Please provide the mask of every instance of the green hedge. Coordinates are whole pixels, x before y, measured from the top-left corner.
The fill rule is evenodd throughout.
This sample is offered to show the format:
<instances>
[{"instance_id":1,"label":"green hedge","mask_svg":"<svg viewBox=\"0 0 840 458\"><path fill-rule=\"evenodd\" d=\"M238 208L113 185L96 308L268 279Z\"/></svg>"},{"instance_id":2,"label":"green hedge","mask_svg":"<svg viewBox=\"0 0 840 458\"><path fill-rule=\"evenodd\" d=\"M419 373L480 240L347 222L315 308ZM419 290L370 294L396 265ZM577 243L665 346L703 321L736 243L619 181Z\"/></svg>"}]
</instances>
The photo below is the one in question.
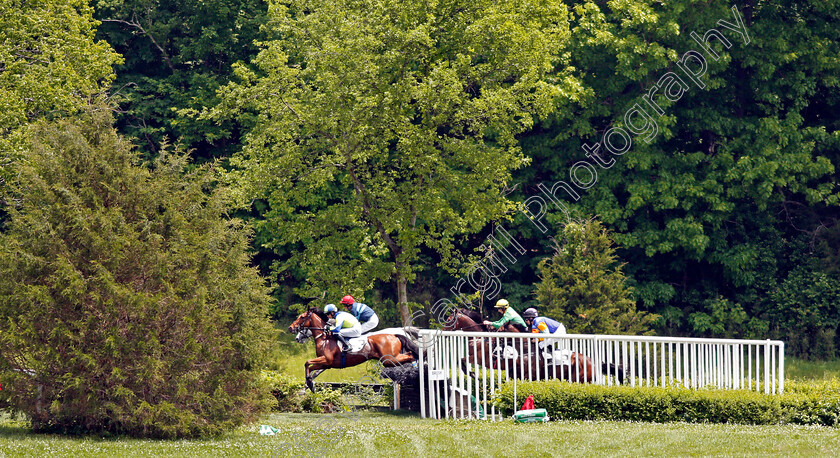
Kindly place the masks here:
<instances>
[{"instance_id":1,"label":"green hedge","mask_svg":"<svg viewBox=\"0 0 840 458\"><path fill-rule=\"evenodd\" d=\"M305 389L305 382L288 375L275 371L263 370L262 378L268 390L277 401L272 410L284 412L303 412L324 413L336 411L344 405L341 392L322 386L317 387L317 392L313 393Z\"/></svg>"},{"instance_id":2,"label":"green hedge","mask_svg":"<svg viewBox=\"0 0 840 458\"><path fill-rule=\"evenodd\" d=\"M836 426L840 424L840 381L835 380L815 383L787 383L784 395L770 395L744 390L717 390L713 389L691 390L680 387L656 387L602 386L578 384L553 380L537 382L518 382L517 387L517 410L528 396L533 394L536 408L545 408L553 419L576 420L611 420L665 422L683 421L691 422L755 424L779 424L783 423ZM509 415L514 411L514 387L512 381L503 385L495 400L497 406Z\"/></svg>"}]
</instances>

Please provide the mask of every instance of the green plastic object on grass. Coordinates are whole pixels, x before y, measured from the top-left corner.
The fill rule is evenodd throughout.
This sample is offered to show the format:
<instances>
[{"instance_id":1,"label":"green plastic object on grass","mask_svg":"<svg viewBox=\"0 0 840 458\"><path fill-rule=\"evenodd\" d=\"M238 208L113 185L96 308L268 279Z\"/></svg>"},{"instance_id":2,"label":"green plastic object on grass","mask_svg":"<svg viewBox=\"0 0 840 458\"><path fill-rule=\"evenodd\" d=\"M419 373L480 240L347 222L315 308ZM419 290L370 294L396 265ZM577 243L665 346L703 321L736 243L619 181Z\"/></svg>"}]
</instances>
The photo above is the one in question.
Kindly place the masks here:
<instances>
[{"instance_id":1,"label":"green plastic object on grass","mask_svg":"<svg viewBox=\"0 0 840 458\"><path fill-rule=\"evenodd\" d=\"M513 416L515 424L516 423L543 422L550 420L546 410L547 409L530 409L524 410L516 411Z\"/></svg>"}]
</instances>

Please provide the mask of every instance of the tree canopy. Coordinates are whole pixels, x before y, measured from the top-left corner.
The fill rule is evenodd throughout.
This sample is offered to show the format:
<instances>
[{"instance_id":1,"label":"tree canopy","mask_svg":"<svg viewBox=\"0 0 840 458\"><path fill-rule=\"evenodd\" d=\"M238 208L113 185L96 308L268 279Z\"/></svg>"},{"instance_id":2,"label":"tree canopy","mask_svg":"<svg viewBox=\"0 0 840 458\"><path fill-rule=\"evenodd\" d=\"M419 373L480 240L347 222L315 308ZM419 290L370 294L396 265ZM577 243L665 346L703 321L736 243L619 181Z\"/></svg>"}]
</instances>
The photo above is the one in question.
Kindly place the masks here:
<instances>
[{"instance_id":1,"label":"tree canopy","mask_svg":"<svg viewBox=\"0 0 840 458\"><path fill-rule=\"evenodd\" d=\"M120 61L120 56L113 51L108 43L94 38L97 22L92 18L93 10L85 0L36 0L30 1L0 0L0 194L12 173L9 168L12 162L21 155L21 127L35 120L76 113L96 98L104 97L114 76L112 66Z\"/></svg>"},{"instance_id":2,"label":"tree canopy","mask_svg":"<svg viewBox=\"0 0 840 458\"><path fill-rule=\"evenodd\" d=\"M569 169L586 156L582 144L598 144L607 128L627 126L623 115L649 91L666 71L678 71L675 64L689 49L704 52L708 66L702 89L693 84L675 104L661 98L664 115L654 116L659 132L650 143L636 136L631 149L607 169L597 168L597 183L579 194L580 200L565 196L567 206L578 214L596 215L613 233L641 308L664 316L660 332L687 335L735 335L743 337L794 337L782 323L789 321L776 302L780 288L800 269L822 271L831 257L839 248L831 234L837 230L838 121L836 116L840 42L834 24L840 14L839 2L786 1L750 2L737 6L750 40L718 24L719 19L734 22L731 3L712 2L699 9L691 2L612 2L607 5L575 1L572 10L578 14L571 28L573 45L570 64L580 70L586 97L576 107L572 123L564 113L547 118L521 138L524 153L543 166L523 169L514 176L524 183L522 198L538 193L536 183L569 180ZM517 227L527 249L546 251L552 249L533 225L523 219ZM720 59L716 60L690 36L693 31L700 37L715 26L729 40L729 48L714 38L709 43ZM511 273L511 279L536 279L530 266ZM551 220L561 225L566 216L559 212Z\"/></svg>"},{"instance_id":3,"label":"tree canopy","mask_svg":"<svg viewBox=\"0 0 840 458\"><path fill-rule=\"evenodd\" d=\"M97 0L95 16L102 22L97 34L125 56L125 62L117 68L113 94L121 109L117 119L120 130L135 139L140 150L148 157L154 157L165 142L178 143L184 148L195 149L194 156L201 160L210 160L215 157L225 157L238 148L239 130L235 125L217 126L189 114L217 104L216 91L227 82L232 72L232 64L238 61L250 61L257 52L256 42L261 36L259 30L265 19L267 6L264 0L204 0L199 2L180 0Z\"/></svg>"},{"instance_id":4,"label":"tree canopy","mask_svg":"<svg viewBox=\"0 0 840 458\"><path fill-rule=\"evenodd\" d=\"M267 42L255 61L256 69L237 66L238 81L222 90L224 100L212 115L251 117L243 154L236 163L243 171L236 176L269 204L259 227L271 235L266 247L291 254L280 272L294 267L307 279L301 295L318 296L322 289L336 296L347 292L360 293L372 287L374 279L394 279L402 320L408 321L407 283L414 278L417 257L423 247L436 253L442 266L450 265L457 236L475 232L514 209L505 195L512 171L529 163L516 145L515 136L533 125L534 116L546 115L562 95L575 96L574 77L546 74L557 65L569 34L567 9L558 3L533 4L526 2L420 2L364 1L307 1L270 4L269 27L276 38Z\"/></svg>"}]
</instances>

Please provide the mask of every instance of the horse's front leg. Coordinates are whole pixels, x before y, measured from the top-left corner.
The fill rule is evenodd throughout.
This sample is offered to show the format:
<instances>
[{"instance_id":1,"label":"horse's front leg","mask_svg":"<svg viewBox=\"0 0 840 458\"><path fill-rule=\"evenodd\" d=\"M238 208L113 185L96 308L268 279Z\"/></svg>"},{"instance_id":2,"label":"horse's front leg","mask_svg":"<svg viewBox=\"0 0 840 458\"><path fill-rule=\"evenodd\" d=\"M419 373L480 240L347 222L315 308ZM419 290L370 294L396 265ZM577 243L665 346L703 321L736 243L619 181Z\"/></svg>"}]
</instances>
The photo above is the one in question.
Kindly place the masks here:
<instances>
[{"instance_id":1,"label":"horse's front leg","mask_svg":"<svg viewBox=\"0 0 840 458\"><path fill-rule=\"evenodd\" d=\"M474 379L477 378L468 361L469 356L461 359L460 364L463 373L470 377Z\"/></svg>"},{"instance_id":2,"label":"horse's front leg","mask_svg":"<svg viewBox=\"0 0 840 458\"><path fill-rule=\"evenodd\" d=\"M305 362L305 374L306 386L314 393L315 391L313 382L314 378L321 374L325 369L330 368L326 361L326 358L322 356Z\"/></svg>"},{"instance_id":3,"label":"horse's front leg","mask_svg":"<svg viewBox=\"0 0 840 458\"><path fill-rule=\"evenodd\" d=\"M461 365L462 371L470 377L477 378L476 373L472 370L473 364L470 363L470 358L474 364L482 365L478 362L483 360L489 353L487 346L484 342L474 341L469 343L470 347L467 357L461 359Z\"/></svg>"}]
</instances>

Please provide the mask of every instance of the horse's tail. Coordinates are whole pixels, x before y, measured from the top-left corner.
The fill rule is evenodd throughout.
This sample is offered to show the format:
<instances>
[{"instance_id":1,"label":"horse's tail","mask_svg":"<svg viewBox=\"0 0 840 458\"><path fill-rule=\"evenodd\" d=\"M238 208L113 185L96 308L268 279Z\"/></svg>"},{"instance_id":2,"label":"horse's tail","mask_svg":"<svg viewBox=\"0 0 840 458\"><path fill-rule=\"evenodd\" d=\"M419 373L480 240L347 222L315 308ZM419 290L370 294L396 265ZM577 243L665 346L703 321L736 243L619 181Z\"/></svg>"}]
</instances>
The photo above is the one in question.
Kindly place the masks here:
<instances>
[{"instance_id":1,"label":"horse's tail","mask_svg":"<svg viewBox=\"0 0 840 458\"><path fill-rule=\"evenodd\" d=\"M618 364L606 363L602 363L602 374L607 375L615 375L618 379L619 384L623 384L625 376L625 370L622 364Z\"/></svg>"},{"instance_id":2,"label":"horse's tail","mask_svg":"<svg viewBox=\"0 0 840 458\"><path fill-rule=\"evenodd\" d=\"M404 326L403 329L408 336L410 336L411 340L415 341L420 338L419 330L417 327L409 326Z\"/></svg>"},{"instance_id":3,"label":"horse's tail","mask_svg":"<svg viewBox=\"0 0 840 458\"><path fill-rule=\"evenodd\" d=\"M419 348L415 342L405 336L399 335L395 335L400 341L402 345L402 352L407 351L415 360L419 358Z\"/></svg>"}]
</instances>

